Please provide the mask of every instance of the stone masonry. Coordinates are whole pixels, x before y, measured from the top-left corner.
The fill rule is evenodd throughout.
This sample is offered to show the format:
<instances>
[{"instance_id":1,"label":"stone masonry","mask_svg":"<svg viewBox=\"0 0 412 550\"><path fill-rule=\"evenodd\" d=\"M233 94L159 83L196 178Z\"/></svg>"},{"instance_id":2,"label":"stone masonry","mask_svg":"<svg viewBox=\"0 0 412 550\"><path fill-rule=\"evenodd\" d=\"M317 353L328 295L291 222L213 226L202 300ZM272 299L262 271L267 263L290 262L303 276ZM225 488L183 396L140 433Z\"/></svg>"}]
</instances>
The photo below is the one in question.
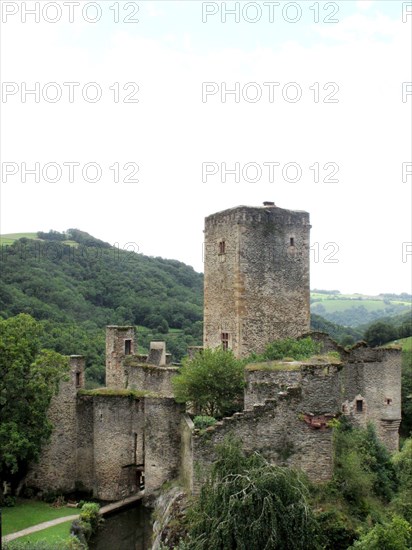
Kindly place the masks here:
<instances>
[{"instance_id":1,"label":"stone masonry","mask_svg":"<svg viewBox=\"0 0 412 550\"><path fill-rule=\"evenodd\" d=\"M271 362L259 365L251 364L245 370L245 407L243 411L222 420L202 433L196 430L184 406L174 402L172 379L179 374L179 367L172 365L164 342L152 342L147 356L138 354L134 327L108 326L106 333L106 388L89 391L84 390L84 357L70 356L70 377L61 383L59 395L53 398L49 412L54 428L50 442L43 450L40 462L32 466L25 484L41 491L85 491L102 500L117 500L136 493L144 483L146 496L154 495L166 481L178 478L187 490L197 493L215 457L215 447L228 436L239 438L245 451L262 453L270 462L302 469L315 483L330 479L333 469L333 419L345 414L355 425L364 427L370 422L374 423L378 435L390 451L398 450L398 432L401 416L401 353L399 349L369 348L364 342L345 350L323 333L309 333L322 347L322 354L307 361ZM238 357L262 351L267 343L285 337L304 337L309 329L309 216L306 212L285 210L266 202L263 208L239 207L208 216L205 226L205 270L204 347L232 349ZM192 348L188 355L201 352L201 348Z\"/></svg>"},{"instance_id":2,"label":"stone masonry","mask_svg":"<svg viewBox=\"0 0 412 550\"><path fill-rule=\"evenodd\" d=\"M310 244L309 239L310 226L308 213L303 211L292 211L276 207L273 203L266 203L262 208L241 206L208 216L205 221L204 338L205 347L223 346L232 349L237 358L247 356L252 352L260 353L268 343L281 338L296 337L309 330L310 318L309 255Z\"/></svg>"}]
</instances>

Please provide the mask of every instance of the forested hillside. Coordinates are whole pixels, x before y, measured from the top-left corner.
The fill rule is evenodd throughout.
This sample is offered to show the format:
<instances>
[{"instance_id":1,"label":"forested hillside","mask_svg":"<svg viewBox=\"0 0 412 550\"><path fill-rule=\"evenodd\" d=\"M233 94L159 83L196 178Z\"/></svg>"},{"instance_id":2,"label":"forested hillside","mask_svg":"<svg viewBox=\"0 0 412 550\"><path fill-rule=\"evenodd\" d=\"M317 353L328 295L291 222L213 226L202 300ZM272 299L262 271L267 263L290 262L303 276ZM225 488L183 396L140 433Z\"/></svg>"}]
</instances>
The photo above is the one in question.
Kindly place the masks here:
<instances>
[{"instance_id":1,"label":"forested hillside","mask_svg":"<svg viewBox=\"0 0 412 550\"><path fill-rule=\"evenodd\" d=\"M1 247L0 313L4 319L25 311L40 321L44 327L43 345L65 354L86 354L88 378L102 384L104 378L104 327L109 324L132 324L138 326L138 341L141 352L146 350L150 339L164 338L176 361L181 358L188 345L202 344L203 276L179 261L154 258L119 249L73 228L66 233L39 233L37 239L22 238Z\"/></svg>"},{"instance_id":2,"label":"forested hillside","mask_svg":"<svg viewBox=\"0 0 412 550\"><path fill-rule=\"evenodd\" d=\"M139 352L146 352L151 339L163 339L176 362L185 355L188 345L202 345L203 291L203 275L179 261L150 257L118 248L77 229L71 229L64 233L53 231L47 233L7 235L1 238L0 316L6 318L25 312L41 322L44 329L42 345L63 354L84 354L87 359L87 378L90 385L104 384L105 326L109 324L136 324ZM400 332L397 328L406 326L408 312L398 316L390 316L383 321L391 327L378 326L368 333L369 317L380 319L391 307L407 310L408 295L381 295L374 300L358 295L345 296L336 291L315 290L311 294L311 329L328 333L342 345L349 345L369 335L371 343L375 343L377 330L380 339L389 340L410 335L410 327ZM344 304L343 319L350 320L345 327L326 319L338 315ZM367 305L372 312L368 317L363 310ZM364 324L358 327L354 321L359 318Z\"/></svg>"}]
</instances>

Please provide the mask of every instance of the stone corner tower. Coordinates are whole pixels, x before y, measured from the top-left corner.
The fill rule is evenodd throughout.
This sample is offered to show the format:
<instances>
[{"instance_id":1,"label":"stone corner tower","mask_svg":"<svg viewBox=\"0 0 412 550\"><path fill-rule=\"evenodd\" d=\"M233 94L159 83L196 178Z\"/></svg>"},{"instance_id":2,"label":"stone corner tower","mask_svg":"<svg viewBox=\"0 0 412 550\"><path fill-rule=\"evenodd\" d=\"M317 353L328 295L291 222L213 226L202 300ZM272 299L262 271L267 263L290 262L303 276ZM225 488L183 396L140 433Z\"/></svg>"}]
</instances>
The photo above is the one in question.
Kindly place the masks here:
<instances>
[{"instance_id":1,"label":"stone corner tower","mask_svg":"<svg viewBox=\"0 0 412 550\"><path fill-rule=\"evenodd\" d=\"M133 355L135 352L135 328L132 326L115 326L111 325L106 327L106 387L113 389L125 389L125 376L123 366L123 360L128 355Z\"/></svg>"},{"instance_id":2,"label":"stone corner tower","mask_svg":"<svg viewBox=\"0 0 412 550\"><path fill-rule=\"evenodd\" d=\"M309 214L304 211L293 211L277 207L271 202L265 202L262 207L239 206L210 215L205 220L204 327L204 346L211 348L220 347L232 349L236 357L244 357L253 352L262 352L267 344L277 339L298 336L310 330L310 292L309 269L310 229Z\"/></svg>"}]
</instances>

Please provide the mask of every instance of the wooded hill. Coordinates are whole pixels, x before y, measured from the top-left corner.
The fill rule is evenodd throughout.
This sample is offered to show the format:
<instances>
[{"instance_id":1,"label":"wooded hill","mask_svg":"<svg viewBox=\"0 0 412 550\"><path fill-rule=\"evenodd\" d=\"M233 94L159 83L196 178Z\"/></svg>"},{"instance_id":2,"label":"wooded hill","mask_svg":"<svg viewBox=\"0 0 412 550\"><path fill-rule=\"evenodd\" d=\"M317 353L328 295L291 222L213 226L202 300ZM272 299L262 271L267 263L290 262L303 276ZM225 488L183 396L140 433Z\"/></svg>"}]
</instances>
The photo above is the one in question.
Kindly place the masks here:
<instances>
[{"instance_id":1,"label":"wooded hill","mask_svg":"<svg viewBox=\"0 0 412 550\"><path fill-rule=\"evenodd\" d=\"M24 312L41 321L45 329L43 345L65 354L86 354L88 378L102 384L104 378L104 327L109 324L129 324L138 326L138 341L141 352L145 351L151 339L165 339L169 350L177 361L184 354L188 345L199 345L202 339L203 295L203 275L195 272L193 268L178 261L151 257L119 249L74 228L64 233L53 232L30 235L14 240L9 236L2 241L1 257L0 314L5 318Z\"/></svg>"},{"instance_id":2,"label":"wooded hill","mask_svg":"<svg viewBox=\"0 0 412 550\"><path fill-rule=\"evenodd\" d=\"M4 319L25 311L44 325L43 346L65 354L84 354L87 358L87 378L93 385L104 384L104 352L105 342L104 327L109 324L136 325L139 351L146 352L151 339L166 339L168 349L173 355L174 361L179 361L186 352L187 345L202 345L203 291L203 275L179 261L151 257L117 248L77 229L71 229L64 233L54 232L1 235L0 314ZM323 318L314 307L319 303L330 309L342 301L339 291L313 291L312 296L312 329L327 332L340 343L347 345L363 338L367 325L360 327L344 327ZM408 295L384 297L401 304L403 309ZM367 302L352 300L356 307Z\"/></svg>"}]
</instances>

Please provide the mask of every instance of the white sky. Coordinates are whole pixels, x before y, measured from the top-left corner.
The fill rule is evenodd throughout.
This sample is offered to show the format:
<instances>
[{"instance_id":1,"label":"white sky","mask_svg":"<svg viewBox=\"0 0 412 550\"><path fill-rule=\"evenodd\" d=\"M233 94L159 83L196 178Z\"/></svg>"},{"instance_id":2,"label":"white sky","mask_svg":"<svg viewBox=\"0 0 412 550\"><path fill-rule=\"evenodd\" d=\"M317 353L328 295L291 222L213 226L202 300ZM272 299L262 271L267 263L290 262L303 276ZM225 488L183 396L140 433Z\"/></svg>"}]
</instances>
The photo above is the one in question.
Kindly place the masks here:
<instances>
[{"instance_id":1,"label":"white sky","mask_svg":"<svg viewBox=\"0 0 412 550\"><path fill-rule=\"evenodd\" d=\"M77 228L120 247L132 242L141 253L181 260L202 272L203 219L206 215L241 204L256 205L271 199L280 207L310 211L312 227L311 287L374 294L381 292L410 292L412 252L411 237L411 175L402 178L402 163L411 163L411 123L412 83L402 99L402 83L411 83L411 50L412 6L410 2L367 0L332 2L239 2L240 22L230 13L222 23L223 10L236 9L236 2L203 2L199 1L71 2L74 22L70 23L69 2L39 1L39 21L23 11L35 8L35 2L2 1L1 37L2 97L1 109L2 168L0 233ZM253 183L253 167L236 183L232 174L223 183L220 172L202 182L202 163L225 163L230 170L236 164L257 163L262 170L262 180ZM41 169L51 161L63 167L60 182L35 181L32 174L22 183L23 162L31 169L38 162ZM125 162L139 165L138 183L114 182L114 163L119 163L121 181L133 167L124 171ZM224 85L231 90L237 81L249 100L261 89L263 97L255 103L229 94L223 104L220 92ZM100 164L103 176L96 184L84 180L80 168L91 162ZM102 89L102 99L94 104L83 99L82 88L93 81ZM322 182L331 169L322 169L327 162L338 166L337 183ZM291 167L282 178L282 168L291 161L301 166L301 180L291 183L296 171ZM214 83L219 92L202 100L203 82ZM69 182L67 162L80 163L74 182ZM47 83L56 82L63 95L55 104L42 98L53 98L56 89ZM286 101L281 92L293 100L296 90L295 82L303 94L299 102ZM280 163L274 170L274 181L269 182L267 162ZM40 100L21 91L34 88L38 81ZM95 18L97 4L102 18L94 24L83 19L82 9L90 20ZM78 82L71 104L67 82ZM314 163L319 163L321 182L314 182ZM119 103L114 102L115 83L119 83ZM319 83L320 102L315 102L315 83ZM129 93L138 103L122 102ZM329 252L334 252L335 264L326 260ZM328 93L335 103L322 102ZM139 23L123 22L128 15ZM45 177L54 177L54 168L50 168ZM273 102L268 101L270 88L274 92ZM334 24L323 19L338 19Z\"/></svg>"}]
</instances>

